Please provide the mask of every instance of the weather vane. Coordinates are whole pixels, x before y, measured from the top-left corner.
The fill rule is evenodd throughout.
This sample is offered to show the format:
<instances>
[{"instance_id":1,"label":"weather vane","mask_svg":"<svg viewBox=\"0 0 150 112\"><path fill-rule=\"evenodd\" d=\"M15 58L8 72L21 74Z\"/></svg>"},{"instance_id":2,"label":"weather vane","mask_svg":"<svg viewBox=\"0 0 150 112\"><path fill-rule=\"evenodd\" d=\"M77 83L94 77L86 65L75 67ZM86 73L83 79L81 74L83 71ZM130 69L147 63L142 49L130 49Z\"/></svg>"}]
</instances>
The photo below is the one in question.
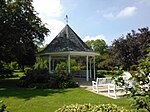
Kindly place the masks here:
<instances>
[{"instance_id":1,"label":"weather vane","mask_svg":"<svg viewBox=\"0 0 150 112\"><path fill-rule=\"evenodd\" d=\"M64 18L66 22L67 25L68 23L68 19L69 19L67 14L65 18Z\"/></svg>"}]
</instances>

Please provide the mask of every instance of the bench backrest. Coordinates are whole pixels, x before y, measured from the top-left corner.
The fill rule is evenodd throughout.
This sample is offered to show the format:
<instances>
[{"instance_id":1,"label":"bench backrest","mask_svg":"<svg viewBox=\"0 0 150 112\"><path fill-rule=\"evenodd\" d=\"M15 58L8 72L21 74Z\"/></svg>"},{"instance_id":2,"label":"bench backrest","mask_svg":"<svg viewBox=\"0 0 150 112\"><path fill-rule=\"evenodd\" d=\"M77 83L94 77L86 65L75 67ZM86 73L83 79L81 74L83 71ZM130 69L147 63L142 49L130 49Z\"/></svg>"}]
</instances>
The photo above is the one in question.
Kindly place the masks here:
<instances>
[{"instance_id":1,"label":"bench backrest","mask_svg":"<svg viewBox=\"0 0 150 112\"><path fill-rule=\"evenodd\" d=\"M111 78L97 78L96 81L98 84L98 85L103 84L108 84L112 83L112 82Z\"/></svg>"}]
</instances>

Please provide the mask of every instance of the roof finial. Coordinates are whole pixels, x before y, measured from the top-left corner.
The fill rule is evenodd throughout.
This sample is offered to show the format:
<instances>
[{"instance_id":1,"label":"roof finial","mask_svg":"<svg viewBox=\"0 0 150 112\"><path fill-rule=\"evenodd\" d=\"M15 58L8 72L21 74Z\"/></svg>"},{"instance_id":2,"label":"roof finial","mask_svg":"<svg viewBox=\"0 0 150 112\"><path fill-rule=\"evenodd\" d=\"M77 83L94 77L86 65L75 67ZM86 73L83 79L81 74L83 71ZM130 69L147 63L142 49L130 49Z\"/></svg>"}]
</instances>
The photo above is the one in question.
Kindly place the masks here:
<instances>
[{"instance_id":1,"label":"roof finial","mask_svg":"<svg viewBox=\"0 0 150 112\"><path fill-rule=\"evenodd\" d=\"M63 18L66 20L66 24L68 24L68 18L69 20L68 15L65 16L67 17Z\"/></svg>"}]
</instances>

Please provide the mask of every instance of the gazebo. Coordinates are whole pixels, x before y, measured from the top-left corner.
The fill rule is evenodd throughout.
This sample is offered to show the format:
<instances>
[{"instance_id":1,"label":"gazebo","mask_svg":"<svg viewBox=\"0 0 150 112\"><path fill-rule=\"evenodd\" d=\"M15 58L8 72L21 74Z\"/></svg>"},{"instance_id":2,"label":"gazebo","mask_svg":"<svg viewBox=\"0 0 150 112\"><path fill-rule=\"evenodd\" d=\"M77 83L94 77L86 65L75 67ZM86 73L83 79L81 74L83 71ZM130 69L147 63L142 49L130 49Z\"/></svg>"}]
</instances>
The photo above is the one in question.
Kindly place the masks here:
<instances>
[{"instance_id":1,"label":"gazebo","mask_svg":"<svg viewBox=\"0 0 150 112\"><path fill-rule=\"evenodd\" d=\"M87 46L80 38L71 28L68 24L60 31L60 32L50 43L46 48L37 54L41 59L41 65L42 67L42 63L43 57L47 57L49 64L49 71L51 74L52 70L52 64L55 62L51 60L57 59L65 56L68 61L67 65L68 67L68 73L70 73L71 72L70 67L70 61L71 57L73 57L80 56L85 57L86 61L86 81L89 81L89 76L91 79L91 59L93 59L93 68L94 80L95 78L95 56L100 54L94 52L90 49ZM89 64L90 66L90 71L89 68ZM89 62L90 60L90 64Z\"/></svg>"}]
</instances>

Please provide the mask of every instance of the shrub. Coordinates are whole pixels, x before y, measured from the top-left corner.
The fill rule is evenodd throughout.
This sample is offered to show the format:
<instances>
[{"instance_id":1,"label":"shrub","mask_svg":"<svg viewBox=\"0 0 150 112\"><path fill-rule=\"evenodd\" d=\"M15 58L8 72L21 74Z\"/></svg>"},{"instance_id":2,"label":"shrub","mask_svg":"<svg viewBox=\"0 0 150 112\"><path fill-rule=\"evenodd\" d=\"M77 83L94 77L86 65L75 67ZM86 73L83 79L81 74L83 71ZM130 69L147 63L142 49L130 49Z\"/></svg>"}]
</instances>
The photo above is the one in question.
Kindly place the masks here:
<instances>
[{"instance_id":1,"label":"shrub","mask_svg":"<svg viewBox=\"0 0 150 112\"><path fill-rule=\"evenodd\" d=\"M72 81L65 81L67 82L62 82L60 88L72 88L79 87L79 86L76 82Z\"/></svg>"},{"instance_id":2,"label":"shrub","mask_svg":"<svg viewBox=\"0 0 150 112\"><path fill-rule=\"evenodd\" d=\"M18 85L18 86L23 87L33 87L34 83L36 85L38 83L48 83L49 78L50 79L49 75L48 70L44 69L40 69L38 70L28 70L25 72L25 76L21 77L19 82Z\"/></svg>"},{"instance_id":3,"label":"shrub","mask_svg":"<svg viewBox=\"0 0 150 112\"><path fill-rule=\"evenodd\" d=\"M147 50L149 52L144 59L140 60L139 63L137 70L137 72L134 72L132 76L132 80L134 80L133 87L131 90L128 90L132 93L131 95L134 100L133 106L138 110L141 111L145 112L149 112L150 110L150 45L149 43Z\"/></svg>"},{"instance_id":4,"label":"shrub","mask_svg":"<svg viewBox=\"0 0 150 112\"><path fill-rule=\"evenodd\" d=\"M97 70L97 77L101 78L102 77L106 77L104 76L108 73L107 70Z\"/></svg>"},{"instance_id":5,"label":"shrub","mask_svg":"<svg viewBox=\"0 0 150 112\"><path fill-rule=\"evenodd\" d=\"M72 75L64 72L63 71L58 73L50 74L49 75L48 70L44 69L43 70L39 69L41 70L30 70L25 73L25 76L21 77L19 82L18 85L18 86L23 87L35 88L39 88L43 89L44 88L50 88L54 89L59 88L69 88L78 87L78 84L74 83L76 82L71 81L72 77Z\"/></svg>"},{"instance_id":6,"label":"shrub","mask_svg":"<svg viewBox=\"0 0 150 112\"><path fill-rule=\"evenodd\" d=\"M10 66L9 63L6 63L2 61L0 61L0 78L5 78L13 76L13 74L12 76L13 71Z\"/></svg>"},{"instance_id":7,"label":"shrub","mask_svg":"<svg viewBox=\"0 0 150 112\"><path fill-rule=\"evenodd\" d=\"M2 104L0 108L0 112L9 112L5 109L8 107L4 104ZM4 102L0 100L0 103Z\"/></svg>"},{"instance_id":8,"label":"shrub","mask_svg":"<svg viewBox=\"0 0 150 112\"><path fill-rule=\"evenodd\" d=\"M70 104L72 105L64 106L55 111L56 112L131 112L131 111L126 109L122 107L118 107L117 105L111 104L103 104L97 105L85 104L81 105L83 104Z\"/></svg>"}]
</instances>

